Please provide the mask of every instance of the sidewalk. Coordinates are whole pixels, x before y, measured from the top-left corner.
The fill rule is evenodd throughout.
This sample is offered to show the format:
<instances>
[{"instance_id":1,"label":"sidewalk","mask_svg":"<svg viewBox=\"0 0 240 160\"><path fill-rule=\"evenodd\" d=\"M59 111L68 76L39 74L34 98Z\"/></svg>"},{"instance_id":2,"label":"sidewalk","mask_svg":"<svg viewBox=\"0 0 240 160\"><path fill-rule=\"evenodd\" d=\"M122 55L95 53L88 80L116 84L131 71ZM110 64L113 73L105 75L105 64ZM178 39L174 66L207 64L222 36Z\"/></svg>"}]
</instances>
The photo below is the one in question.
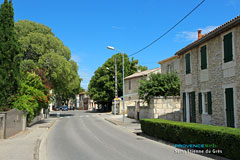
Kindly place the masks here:
<instances>
[{"instance_id":1,"label":"sidewalk","mask_svg":"<svg viewBox=\"0 0 240 160\"><path fill-rule=\"evenodd\" d=\"M22 132L21 132L14 136L7 139L1 139L0 142L0 159L3 160L37 160L39 159L38 154L39 150L39 146L41 142L41 140L45 132L46 133L47 132L49 128L51 128L57 119L58 118L49 118L39 122L31 127L26 128L26 130Z\"/></svg>"},{"instance_id":2,"label":"sidewalk","mask_svg":"<svg viewBox=\"0 0 240 160\"><path fill-rule=\"evenodd\" d=\"M107 121L115 125L117 125L123 127L129 131L136 134L137 133L142 132L141 129L141 127L140 122L134 119L130 118L128 118L126 114L124 124L123 121L123 115L114 115L111 113L99 113L101 114L97 114L102 117Z\"/></svg>"}]
</instances>

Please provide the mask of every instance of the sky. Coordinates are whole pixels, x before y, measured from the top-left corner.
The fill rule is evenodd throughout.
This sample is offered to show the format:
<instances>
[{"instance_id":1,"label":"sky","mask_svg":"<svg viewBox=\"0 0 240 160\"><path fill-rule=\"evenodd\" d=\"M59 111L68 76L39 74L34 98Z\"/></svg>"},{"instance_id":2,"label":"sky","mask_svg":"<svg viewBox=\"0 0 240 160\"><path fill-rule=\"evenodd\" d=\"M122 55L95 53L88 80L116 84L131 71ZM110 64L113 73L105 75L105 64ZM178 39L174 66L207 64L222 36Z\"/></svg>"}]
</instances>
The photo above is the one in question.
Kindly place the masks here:
<instances>
[{"instance_id":1,"label":"sky","mask_svg":"<svg viewBox=\"0 0 240 160\"><path fill-rule=\"evenodd\" d=\"M80 76L83 80L81 85L84 89L88 89L88 84L96 69L102 66L102 64L116 52L106 49L107 46L113 46L117 49L125 52L130 55L141 49L164 33L175 24L189 12L198 4L203 0L110 0L20 0L13 0L15 15L15 21L22 20L29 20L49 26L58 38L62 40L64 44L70 48L73 59L78 63ZM197 39L197 30L202 29L204 34L221 25L239 15L240 11L240 0L206 0L200 7L172 31L153 45L145 50L134 56L134 59L138 59L140 65L146 66L150 69L160 67L157 62L174 55L178 51L190 43ZM0 0L2 4L4 0Z\"/></svg>"}]
</instances>

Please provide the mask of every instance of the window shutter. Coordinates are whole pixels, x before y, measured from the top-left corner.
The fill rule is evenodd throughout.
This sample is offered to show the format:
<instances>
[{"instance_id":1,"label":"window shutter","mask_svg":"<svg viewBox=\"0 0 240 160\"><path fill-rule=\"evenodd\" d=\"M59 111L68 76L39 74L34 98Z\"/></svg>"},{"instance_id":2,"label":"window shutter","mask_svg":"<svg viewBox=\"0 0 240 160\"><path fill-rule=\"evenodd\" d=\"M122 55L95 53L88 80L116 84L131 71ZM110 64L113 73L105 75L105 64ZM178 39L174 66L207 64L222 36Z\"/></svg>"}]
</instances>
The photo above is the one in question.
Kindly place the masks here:
<instances>
[{"instance_id":1,"label":"window shutter","mask_svg":"<svg viewBox=\"0 0 240 160\"><path fill-rule=\"evenodd\" d=\"M190 93L192 94L191 99L192 97L192 122L196 122L196 113L195 100L195 92Z\"/></svg>"},{"instance_id":2,"label":"window shutter","mask_svg":"<svg viewBox=\"0 0 240 160\"><path fill-rule=\"evenodd\" d=\"M186 122L186 93L183 93L183 121Z\"/></svg>"},{"instance_id":3,"label":"window shutter","mask_svg":"<svg viewBox=\"0 0 240 160\"><path fill-rule=\"evenodd\" d=\"M210 114L211 116L212 112L212 99L211 92L207 92L207 96L208 108L208 114Z\"/></svg>"},{"instance_id":4,"label":"window shutter","mask_svg":"<svg viewBox=\"0 0 240 160\"><path fill-rule=\"evenodd\" d=\"M188 54L190 53L186 54L185 58L186 62L186 74L189 74L191 72L190 63L190 54Z\"/></svg>"},{"instance_id":5,"label":"window shutter","mask_svg":"<svg viewBox=\"0 0 240 160\"><path fill-rule=\"evenodd\" d=\"M198 95L198 99L199 101L198 100L199 106L199 113L202 114L202 93L199 93Z\"/></svg>"},{"instance_id":6,"label":"window shutter","mask_svg":"<svg viewBox=\"0 0 240 160\"><path fill-rule=\"evenodd\" d=\"M206 48L207 50L206 45L202 47L201 48L201 69L204 70L202 69L207 69L207 52Z\"/></svg>"},{"instance_id":7,"label":"window shutter","mask_svg":"<svg viewBox=\"0 0 240 160\"><path fill-rule=\"evenodd\" d=\"M233 88L227 88L225 92L226 94L226 106L227 122L227 126L230 127L234 127L234 101L233 92Z\"/></svg>"},{"instance_id":8,"label":"window shutter","mask_svg":"<svg viewBox=\"0 0 240 160\"><path fill-rule=\"evenodd\" d=\"M225 63L233 60L233 56L232 41L232 33L230 33L224 36L224 61Z\"/></svg>"}]
</instances>

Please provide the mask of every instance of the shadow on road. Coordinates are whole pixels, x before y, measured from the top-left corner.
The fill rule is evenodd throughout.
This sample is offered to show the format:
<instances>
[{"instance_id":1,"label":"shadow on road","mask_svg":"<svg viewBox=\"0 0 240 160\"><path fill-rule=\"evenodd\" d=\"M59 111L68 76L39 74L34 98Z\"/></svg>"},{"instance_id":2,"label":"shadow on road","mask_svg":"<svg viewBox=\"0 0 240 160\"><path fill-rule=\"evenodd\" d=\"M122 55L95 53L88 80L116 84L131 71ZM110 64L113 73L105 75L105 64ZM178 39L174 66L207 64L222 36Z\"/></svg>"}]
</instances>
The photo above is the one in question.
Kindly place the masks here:
<instances>
[{"instance_id":1,"label":"shadow on road","mask_svg":"<svg viewBox=\"0 0 240 160\"><path fill-rule=\"evenodd\" d=\"M74 114L69 114L65 113L67 114L63 113L59 113L61 114L56 113L52 113L48 115L51 117L61 117L74 116Z\"/></svg>"}]
</instances>

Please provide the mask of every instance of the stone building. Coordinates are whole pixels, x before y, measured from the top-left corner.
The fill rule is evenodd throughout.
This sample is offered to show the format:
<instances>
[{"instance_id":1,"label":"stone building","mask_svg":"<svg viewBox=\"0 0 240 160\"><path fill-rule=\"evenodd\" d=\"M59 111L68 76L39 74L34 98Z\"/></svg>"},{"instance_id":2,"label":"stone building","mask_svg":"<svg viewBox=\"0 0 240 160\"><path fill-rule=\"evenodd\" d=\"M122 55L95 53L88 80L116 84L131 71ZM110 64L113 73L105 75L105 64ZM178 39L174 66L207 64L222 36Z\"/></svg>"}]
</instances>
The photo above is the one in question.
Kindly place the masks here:
<instances>
[{"instance_id":1,"label":"stone building","mask_svg":"<svg viewBox=\"0 0 240 160\"><path fill-rule=\"evenodd\" d=\"M159 65L160 63L161 67L161 73L165 74L168 73L172 73L174 72L179 73L180 67L180 60L178 56L176 55L173 56L158 62Z\"/></svg>"},{"instance_id":2,"label":"stone building","mask_svg":"<svg viewBox=\"0 0 240 160\"><path fill-rule=\"evenodd\" d=\"M87 92L83 92L81 93L76 97L78 97L77 100L77 105L75 105L80 107L77 107L77 109L82 110L93 110L97 109L97 103L96 105L95 101L91 100L89 96L88 97Z\"/></svg>"},{"instance_id":3,"label":"stone building","mask_svg":"<svg viewBox=\"0 0 240 160\"><path fill-rule=\"evenodd\" d=\"M151 74L154 73L162 72L160 68L155 68L153 69L144 71L135 73L127 77L125 77L125 86L124 84L125 90L125 113L129 113L127 111L128 106L135 106L136 101L140 100L139 99L138 93L138 89L140 85L139 80L146 78ZM119 106L116 113L121 114L123 113L123 104L121 99L119 103L120 108ZM121 96L120 98L122 98Z\"/></svg>"},{"instance_id":4,"label":"stone building","mask_svg":"<svg viewBox=\"0 0 240 160\"><path fill-rule=\"evenodd\" d=\"M222 25L205 35L201 35L201 31L198 31L198 39L177 52L174 54L180 57L180 69L179 73L181 84L181 101L182 105L183 121L223 126L240 128L240 48L240 16L237 17Z\"/></svg>"},{"instance_id":5,"label":"stone building","mask_svg":"<svg viewBox=\"0 0 240 160\"><path fill-rule=\"evenodd\" d=\"M130 105L134 105L136 100L138 100L138 89L140 85L139 80L146 78L149 76L151 75L149 74L161 72L161 69L159 68L153 68L155 69L147 70L142 72L138 72L131 75L125 78L125 100L126 106Z\"/></svg>"}]
</instances>

